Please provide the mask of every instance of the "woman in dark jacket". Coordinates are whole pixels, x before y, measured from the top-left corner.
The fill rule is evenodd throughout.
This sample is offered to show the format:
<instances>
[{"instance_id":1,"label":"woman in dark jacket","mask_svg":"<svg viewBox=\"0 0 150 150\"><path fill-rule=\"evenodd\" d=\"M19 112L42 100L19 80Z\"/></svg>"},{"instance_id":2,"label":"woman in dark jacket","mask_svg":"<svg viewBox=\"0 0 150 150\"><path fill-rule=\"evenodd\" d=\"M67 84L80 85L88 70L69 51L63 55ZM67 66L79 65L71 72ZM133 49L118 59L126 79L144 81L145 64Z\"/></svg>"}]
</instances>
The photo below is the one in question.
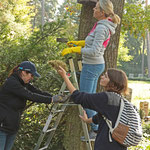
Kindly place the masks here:
<instances>
[{"instance_id":1,"label":"woman in dark jacket","mask_svg":"<svg viewBox=\"0 0 150 150\"><path fill-rule=\"evenodd\" d=\"M105 91L106 92L103 92L92 94L87 93L78 91L72 84L67 76L65 71L61 66L58 72L62 77L64 80L71 94L71 100L72 100L77 104L81 104L83 108L88 108L97 112L98 112L96 115L89 119L84 111L84 116L80 116L85 122L89 123L94 122L94 123L99 125L98 131L95 142L94 149L95 150L126 150L128 149L124 146L120 144L112 138L112 141L110 141L109 136L110 131L107 124L106 123L102 116L102 115L112 121L113 128L117 119L120 107L120 98L121 94L126 94L127 92L127 83L128 83L126 74L122 71L114 68L106 70L108 72L101 76L100 85L104 87Z\"/></svg>"},{"instance_id":2,"label":"woman in dark jacket","mask_svg":"<svg viewBox=\"0 0 150 150\"><path fill-rule=\"evenodd\" d=\"M58 102L57 96L52 97L52 95L46 92L44 92L36 88L32 85L29 83L32 79L33 81L34 76L39 77L41 77L40 76L37 71L35 66L32 62L28 61L25 61L20 64L14 68L0 90L0 150L11 150L12 147L19 127L21 115L26 105L27 100L29 100L33 102L41 103L45 103L49 104L53 101L54 102Z\"/></svg>"}]
</instances>

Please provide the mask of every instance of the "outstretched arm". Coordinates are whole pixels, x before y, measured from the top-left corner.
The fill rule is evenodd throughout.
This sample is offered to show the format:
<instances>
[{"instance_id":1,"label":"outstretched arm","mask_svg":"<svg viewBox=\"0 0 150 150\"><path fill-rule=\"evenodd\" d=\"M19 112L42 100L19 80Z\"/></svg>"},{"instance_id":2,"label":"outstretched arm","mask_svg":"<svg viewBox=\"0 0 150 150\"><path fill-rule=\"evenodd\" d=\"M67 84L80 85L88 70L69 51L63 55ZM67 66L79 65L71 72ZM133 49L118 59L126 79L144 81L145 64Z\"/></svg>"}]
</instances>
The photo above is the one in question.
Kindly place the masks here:
<instances>
[{"instance_id":1,"label":"outstretched arm","mask_svg":"<svg viewBox=\"0 0 150 150\"><path fill-rule=\"evenodd\" d=\"M67 86L67 87L69 90L71 94L76 90L77 90L73 85L66 74L66 72L60 65L59 68L57 71L61 76L64 80Z\"/></svg>"},{"instance_id":2,"label":"outstretched arm","mask_svg":"<svg viewBox=\"0 0 150 150\"><path fill-rule=\"evenodd\" d=\"M83 105L82 106L82 107L94 110L98 112L101 112L105 107L106 105L107 107L108 101L108 97L106 93L104 92L98 93L94 93L90 94L92 93L81 92L76 89L70 81L67 75L66 76L66 71L61 67L60 66L58 70L57 70L60 75L61 75L65 82L67 86L67 87L72 95L71 94L71 99L72 99L74 103L79 104Z\"/></svg>"}]
</instances>

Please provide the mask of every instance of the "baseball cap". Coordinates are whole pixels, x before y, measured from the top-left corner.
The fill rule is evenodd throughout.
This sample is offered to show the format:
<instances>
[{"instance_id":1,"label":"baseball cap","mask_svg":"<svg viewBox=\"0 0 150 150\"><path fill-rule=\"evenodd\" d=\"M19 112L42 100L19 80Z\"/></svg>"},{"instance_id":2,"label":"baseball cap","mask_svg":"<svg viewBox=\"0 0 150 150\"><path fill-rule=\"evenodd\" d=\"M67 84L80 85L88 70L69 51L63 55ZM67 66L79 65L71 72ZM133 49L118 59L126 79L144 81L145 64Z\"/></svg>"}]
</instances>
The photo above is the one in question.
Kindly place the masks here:
<instances>
[{"instance_id":1,"label":"baseball cap","mask_svg":"<svg viewBox=\"0 0 150 150\"><path fill-rule=\"evenodd\" d=\"M40 77L40 75L37 71L34 63L33 63L29 61L23 61L19 66L20 71L21 70L30 72L31 74L37 77Z\"/></svg>"}]
</instances>

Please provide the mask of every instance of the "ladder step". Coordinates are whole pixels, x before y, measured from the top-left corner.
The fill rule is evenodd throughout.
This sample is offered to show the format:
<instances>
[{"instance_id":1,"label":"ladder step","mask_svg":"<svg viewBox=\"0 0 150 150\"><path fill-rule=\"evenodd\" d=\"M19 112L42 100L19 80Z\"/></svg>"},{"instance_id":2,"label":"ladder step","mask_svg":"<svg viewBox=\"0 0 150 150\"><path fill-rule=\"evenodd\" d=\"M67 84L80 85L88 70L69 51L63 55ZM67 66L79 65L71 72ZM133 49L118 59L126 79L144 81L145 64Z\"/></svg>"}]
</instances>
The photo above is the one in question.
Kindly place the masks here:
<instances>
[{"instance_id":1,"label":"ladder step","mask_svg":"<svg viewBox=\"0 0 150 150\"><path fill-rule=\"evenodd\" d=\"M57 130L55 129L57 128L53 128L49 129L45 132L47 133L53 131Z\"/></svg>"},{"instance_id":2,"label":"ladder step","mask_svg":"<svg viewBox=\"0 0 150 150\"><path fill-rule=\"evenodd\" d=\"M64 112L64 110L56 110L52 113L59 113Z\"/></svg>"},{"instance_id":3,"label":"ladder step","mask_svg":"<svg viewBox=\"0 0 150 150\"><path fill-rule=\"evenodd\" d=\"M43 147L38 150L43 150L48 148L47 144L46 146Z\"/></svg>"},{"instance_id":4,"label":"ladder step","mask_svg":"<svg viewBox=\"0 0 150 150\"><path fill-rule=\"evenodd\" d=\"M86 142L93 141L94 143L95 139L91 139L87 140L85 139L81 139L82 142Z\"/></svg>"},{"instance_id":5,"label":"ladder step","mask_svg":"<svg viewBox=\"0 0 150 150\"><path fill-rule=\"evenodd\" d=\"M66 90L62 93L70 93L70 91L68 90Z\"/></svg>"},{"instance_id":6,"label":"ladder step","mask_svg":"<svg viewBox=\"0 0 150 150\"><path fill-rule=\"evenodd\" d=\"M67 104L62 104L60 105L67 106L74 106L79 104L69 103Z\"/></svg>"}]
</instances>

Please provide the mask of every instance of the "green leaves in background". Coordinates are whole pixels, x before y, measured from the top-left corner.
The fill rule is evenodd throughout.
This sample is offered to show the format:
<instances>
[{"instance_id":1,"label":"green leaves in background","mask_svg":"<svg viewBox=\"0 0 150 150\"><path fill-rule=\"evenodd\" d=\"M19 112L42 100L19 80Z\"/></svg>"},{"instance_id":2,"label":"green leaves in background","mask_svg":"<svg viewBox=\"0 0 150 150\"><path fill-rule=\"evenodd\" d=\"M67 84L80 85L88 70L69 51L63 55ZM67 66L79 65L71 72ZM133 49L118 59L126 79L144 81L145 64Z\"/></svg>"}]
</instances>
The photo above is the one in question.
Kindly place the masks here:
<instances>
[{"instance_id":1,"label":"green leaves in background","mask_svg":"<svg viewBox=\"0 0 150 150\"><path fill-rule=\"evenodd\" d=\"M132 34L137 37L139 34L139 32L144 39L145 37L145 31L146 29L150 29L150 6L148 6L146 10L145 5L141 0L140 0L134 3L125 3L123 18L122 23L122 32L124 32L129 31L131 35Z\"/></svg>"}]
</instances>

